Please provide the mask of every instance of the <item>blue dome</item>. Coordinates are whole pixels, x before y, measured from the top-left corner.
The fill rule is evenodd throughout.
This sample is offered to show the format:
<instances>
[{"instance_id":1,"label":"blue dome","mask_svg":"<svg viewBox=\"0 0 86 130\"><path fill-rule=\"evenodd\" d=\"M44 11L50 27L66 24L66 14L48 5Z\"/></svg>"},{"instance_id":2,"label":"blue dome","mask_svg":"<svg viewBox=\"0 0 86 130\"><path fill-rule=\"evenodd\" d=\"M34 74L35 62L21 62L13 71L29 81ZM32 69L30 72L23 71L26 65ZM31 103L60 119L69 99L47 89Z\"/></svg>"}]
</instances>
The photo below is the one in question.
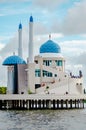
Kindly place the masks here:
<instances>
[{"instance_id":1,"label":"blue dome","mask_svg":"<svg viewBox=\"0 0 86 130\"><path fill-rule=\"evenodd\" d=\"M40 48L40 53L60 53L61 51L60 46L56 43L51 40L49 40L43 44Z\"/></svg>"},{"instance_id":2,"label":"blue dome","mask_svg":"<svg viewBox=\"0 0 86 130\"><path fill-rule=\"evenodd\" d=\"M30 22L33 22L33 18L34 17L30 16Z\"/></svg>"},{"instance_id":3,"label":"blue dome","mask_svg":"<svg viewBox=\"0 0 86 130\"><path fill-rule=\"evenodd\" d=\"M21 58L19 56L13 55L14 56L10 56L5 59L3 63L3 65L9 65L22 64L26 64L26 62Z\"/></svg>"},{"instance_id":4,"label":"blue dome","mask_svg":"<svg viewBox=\"0 0 86 130\"><path fill-rule=\"evenodd\" d=\"M20 23L19 25L19 29L22 29L22 24Z\"/></svg>"}]
</instances>

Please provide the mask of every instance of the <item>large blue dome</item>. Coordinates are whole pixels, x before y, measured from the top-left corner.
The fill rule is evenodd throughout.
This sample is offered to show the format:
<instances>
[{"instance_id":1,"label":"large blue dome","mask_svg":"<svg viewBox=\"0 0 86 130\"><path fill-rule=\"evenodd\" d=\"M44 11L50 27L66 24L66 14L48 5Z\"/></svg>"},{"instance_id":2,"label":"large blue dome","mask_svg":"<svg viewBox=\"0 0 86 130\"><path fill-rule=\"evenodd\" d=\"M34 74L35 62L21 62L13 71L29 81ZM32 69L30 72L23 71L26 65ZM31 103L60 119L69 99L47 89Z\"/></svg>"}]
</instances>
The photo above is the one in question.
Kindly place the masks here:
<instances>
[{"instance_id":1,"label":"large blue dome","mask_svg":"<svg viewBox=\"0 0 86 130\"><path fill-rule=\"evenodd\" d=\"M61 51L60 46L56 43L51 40L49 40L46 42L42 45L41 45L40 49L40 53L60 53Z\"/></svg>"},{"instance_id":2,"label":"large blue dome","mask_svg":"<svg viewBox=\"0 0 86 130\"><path fill-rule=\"evenodd\" d=\"M10 56L5 59L3 63L3 65L9 65L22 64L26 64L26 62L21 58L19 56L13 55L14 56Z\"/></svg>"}]
</instances>

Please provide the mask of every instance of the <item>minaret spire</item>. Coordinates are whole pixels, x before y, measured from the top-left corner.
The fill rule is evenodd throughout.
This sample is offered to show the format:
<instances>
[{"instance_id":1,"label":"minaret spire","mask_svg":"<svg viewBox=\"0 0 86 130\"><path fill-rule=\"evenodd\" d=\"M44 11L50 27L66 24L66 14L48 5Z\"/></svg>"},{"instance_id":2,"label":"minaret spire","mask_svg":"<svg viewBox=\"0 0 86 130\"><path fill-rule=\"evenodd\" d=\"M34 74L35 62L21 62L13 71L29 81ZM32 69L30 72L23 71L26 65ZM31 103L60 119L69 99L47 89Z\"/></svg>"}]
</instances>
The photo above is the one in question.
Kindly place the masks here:
<instances>
[{"instance_id":1,"label":"minaret spire","mask_svg":"<svg viewBox=\"0 0 86 130\"><path fill-rule=\"evenodd\" d=\"M19 36L19 38L18 51L18 57L19 55L22 59L22 25L20 21L18 32Z\"/></svg>"},{"instance_id":2,"label":"minaret spire","mask_svg":"<svg viewBox=\"0 0 86 130\"><path fill-rule=\"evenodd\" d=\"M34 61L33 48L33 18L31 14L29 22L29 54L28 55L29 59L29 63L33 63Z\"/></svg>"}]
</instances>

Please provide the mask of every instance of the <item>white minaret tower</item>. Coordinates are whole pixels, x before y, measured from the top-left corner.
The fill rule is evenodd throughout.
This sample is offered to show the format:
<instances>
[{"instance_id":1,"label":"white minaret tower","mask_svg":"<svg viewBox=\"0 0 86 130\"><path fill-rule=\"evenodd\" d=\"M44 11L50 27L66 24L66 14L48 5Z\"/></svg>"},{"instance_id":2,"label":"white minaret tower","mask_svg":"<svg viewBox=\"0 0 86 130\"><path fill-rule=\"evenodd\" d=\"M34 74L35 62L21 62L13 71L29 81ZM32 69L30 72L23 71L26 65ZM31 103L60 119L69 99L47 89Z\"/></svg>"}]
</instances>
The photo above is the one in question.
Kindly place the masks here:
<instances>
[{"instance_id":1,"label":"white minaret tower","mask_svg":"<svg viewBox=\"0 0 86 130\"><path fill-rule=\"evenodd\" d=\"M19 39L18 50L18 57L19 55L22 59L22 24L20 22L18 31L19 35Z\"/></svg>"},{"instance_id":2,"label":"white minaret tower","mask_svg":"<svg viewBox=\"0 0 86 130\"><path fill-rule=\"evenodd\" d=\"M35 77L35 65L34 61L33 48L34 47L33 44L33 18L34 17L30 16L29 27L29 47L28 52L29 50L28 56L29 60L28 69L28 90L33 93L35 93L35 79L34 81Z\"/></svg>"},{"instance_id":3,"label":"white minaret tower","mask_svg":"<svg viewBox=\"0 0 86 130\"><path fill-rule=\"evenodd\" d=\"M29 63L34 63L34 59L33 50L33 18L34 17L30 16L29 27L29 51L28 56L29 54L28 58L29 56Z\"/></svg>"}]
</instances>

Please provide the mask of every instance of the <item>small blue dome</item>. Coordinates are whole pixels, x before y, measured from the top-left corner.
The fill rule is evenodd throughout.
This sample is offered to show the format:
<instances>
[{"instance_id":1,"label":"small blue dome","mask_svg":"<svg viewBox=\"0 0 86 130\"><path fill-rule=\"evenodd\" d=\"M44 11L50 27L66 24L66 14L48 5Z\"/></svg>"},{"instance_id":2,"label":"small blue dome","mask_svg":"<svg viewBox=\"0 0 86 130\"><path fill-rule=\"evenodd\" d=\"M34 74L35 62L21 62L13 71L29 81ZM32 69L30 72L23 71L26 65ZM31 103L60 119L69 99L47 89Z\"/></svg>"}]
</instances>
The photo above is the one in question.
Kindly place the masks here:
<instances>
[{"instance_id":1,"label":"small blue dome","mask_svg":"<svg viewBox=\"0 0 86 130\"><path fill-rule=\"evenodd\" d=\"M60 46L56 43L51 40L49 40L46 42L42 45L41 45L40 49L40 53L60 53L61 51Z\"/></svg>"},{"instance_id":2,"label":"small blue dome","mask_svg":"<svg viewBox=\"0 0 86 130\"><path fill-rule=\"evenodd\" d=\"M33 18L34 17L30 16L30 22L33 22Z\"/></svg>"},{"instance_id":3,"label":"small blue dome","mask_svg":"<svg viewBox=\"0 0 86 130\"><path fill-rule=\"evenodd\" d=\"M19 29L22 29L22 24L20 23L19 25Z\"/></svg>"},{"instance_id":4,"label":"small blue dome","mask_svg":"<svg viewBox=\"0 0 86 130\"><path fill-rule=\"evenodd\" d=\"M5 59L3 63L3 65L8 65L6 66L10 65L21 64L26 64L26 62L21 58L19 56L13 55L14 56L10 56Z\"/></svg>"}]
</instances>

